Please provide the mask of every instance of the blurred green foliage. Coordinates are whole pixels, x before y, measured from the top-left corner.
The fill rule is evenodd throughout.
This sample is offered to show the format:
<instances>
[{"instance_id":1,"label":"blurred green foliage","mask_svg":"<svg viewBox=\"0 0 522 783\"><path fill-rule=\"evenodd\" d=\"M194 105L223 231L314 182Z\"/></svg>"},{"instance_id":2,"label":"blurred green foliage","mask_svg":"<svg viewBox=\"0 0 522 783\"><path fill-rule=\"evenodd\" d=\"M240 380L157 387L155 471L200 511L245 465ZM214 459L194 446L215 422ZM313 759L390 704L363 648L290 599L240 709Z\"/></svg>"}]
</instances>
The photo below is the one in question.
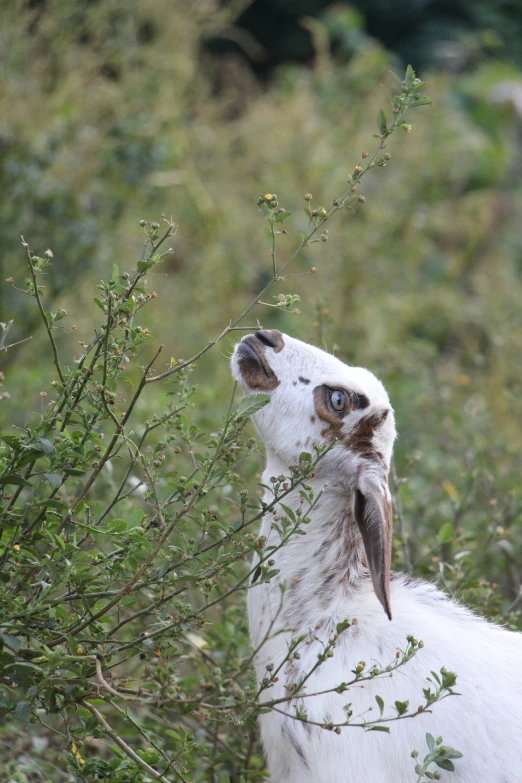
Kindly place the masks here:
<instances>
[{"instance_id":1,"label":"blurred green foliage","mask_svg":"<svg viewBox=\"0 0 522 783\"><path fill-rule=\"evenodd\" d=\"M331 204L375 132L375 115L387 97L375 91L377 82L391 87L389 55L376 44L360 46L348 63L338 68L323 49L313 70L288 65L278 70L269 89L261 89L247 71L228 64L215 93L215 67L200 55L200 39L229 23L231 14L210 1L164 0L67 4L52 1L42 4L9 3L0 9L0 37L4 60L0 89L0 208L1 320L15 319L9 342L32 336L31 341L2 355L4 378L0 408L3 429L22 425L46 404L39 392L49 391L51 356L33 304L3 281L11 277L20 289L26 274L19 238L23 233L40 255L52 247L54 268L46 290L46 309L69 311L55 335L60 350L79 356L78 340L91 340L91 324L102 317L92 301L92 288L115 262L121 269L132 269L139 252L139 220L165 213L180 225L170 253L148 285L160 295L142 320L166 346L163 355L186 359L217 335L268 281L271 271L270 251L256 202L259 193L277 191L280 204L293 212L280 243L282 258L290 254L306 227L303 194L313 192L313 204ZM347 362L367 366L383 379L394 405L400 437L396 446L396 567L433 579L487 616L515 625L519 622L522 542L522 392L520 306L522 300L521 187L521 72L490 56L462 75L424 74L434 106L411 118L412 133L396 137L387 169L375 171L361 190L367 200L357 213L332 223L328 240L305 250L288 273L318 272L282 281L275 293L300 294L300 316L259 306L251 318L332 350ZM197 364L194 418L202 428L215 428L228 407L231 389L227 357L232 342L215 347ZM13 725L2 737L11 781L55 780L53 739ZM143 420L165 406L166 390L154 383L136 409ZM259 464L252 463L244 472L253 489ZM226 627L221 627L219 645L226 651Z\"/></svg>"}]
</instances>

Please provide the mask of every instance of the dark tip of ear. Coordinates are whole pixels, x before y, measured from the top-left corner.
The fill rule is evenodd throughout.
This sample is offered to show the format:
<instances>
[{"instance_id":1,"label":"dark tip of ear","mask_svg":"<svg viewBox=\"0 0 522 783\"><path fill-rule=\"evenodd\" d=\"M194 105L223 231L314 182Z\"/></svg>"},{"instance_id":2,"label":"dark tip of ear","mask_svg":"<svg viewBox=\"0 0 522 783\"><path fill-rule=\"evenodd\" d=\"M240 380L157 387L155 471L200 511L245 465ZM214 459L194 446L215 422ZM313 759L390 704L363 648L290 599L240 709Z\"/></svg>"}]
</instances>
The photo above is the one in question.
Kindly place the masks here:
<instances>
[{"instance_id":1,"label":"dark tip of ear","mask_svg":"<svg viewBox=\"0 0 522 783\"><path fill-rule=\"evenodd\" d=\"M392 615L391 608L389 600L389 593L385 585L383 579L382 589L376 594L387 616L390 621L392 620Z\"/></svg>"}]
</instances>

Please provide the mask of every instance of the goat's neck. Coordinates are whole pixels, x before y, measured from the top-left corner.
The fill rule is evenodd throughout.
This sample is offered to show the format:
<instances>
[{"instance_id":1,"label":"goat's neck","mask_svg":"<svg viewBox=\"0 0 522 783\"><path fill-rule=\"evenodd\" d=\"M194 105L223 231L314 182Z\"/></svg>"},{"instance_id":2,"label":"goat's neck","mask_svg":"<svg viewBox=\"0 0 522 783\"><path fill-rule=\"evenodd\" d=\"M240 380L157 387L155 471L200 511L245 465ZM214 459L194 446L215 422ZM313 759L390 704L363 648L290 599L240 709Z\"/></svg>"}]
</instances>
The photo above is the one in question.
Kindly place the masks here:
<instances>
[{"instance_id":1,"label":"goat's neck","mask_svg":"<svg viewBox=\"0 0 522 783\"><path fill-rule=\"evenodd\" d=\"M368 578L368 573L362 539L353 515L352 499L345 490L331 483L308 516L310 523L303 526L304 536L294 535L275 555L280 581L288 584L290 603L296 605L306 599L306 605L310 606L311 595L316 608L323 610L337 600L353 592L357 582L362 578ZM265 515L261 533L269 539L269 544L279 544L279 534L272 528L273 514ZM270 486L270 477L288 474L288 470L269 459L263 478L265 485ZM301 508L304 516L307 511L307 503L301 504L298 489L288 495L282 502L294 510ZM323 488L323 480L310 480L316 494ZM267 490L264 501L268 503L274 499ZM276 509L277 515L284 514L282 510Z\"/></svg>"}]
</instances>

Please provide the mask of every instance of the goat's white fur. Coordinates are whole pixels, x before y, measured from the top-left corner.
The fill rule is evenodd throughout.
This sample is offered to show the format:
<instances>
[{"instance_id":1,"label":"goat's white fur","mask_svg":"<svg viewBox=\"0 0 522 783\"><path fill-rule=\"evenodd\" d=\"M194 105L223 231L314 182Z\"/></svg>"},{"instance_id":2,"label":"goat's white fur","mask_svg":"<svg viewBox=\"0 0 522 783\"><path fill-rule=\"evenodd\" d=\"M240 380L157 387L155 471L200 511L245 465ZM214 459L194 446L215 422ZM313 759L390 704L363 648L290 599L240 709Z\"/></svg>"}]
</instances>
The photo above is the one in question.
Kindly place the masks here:
<instances>
[{"instance_id":1,"label":"goat's white fur","mask_svg":"<svg viewBox=\"0 0 522 783\"><path fill-rule=\"evenodd\" d=\"M326 643L337 623L346 618L357 618L358 623L343 633L333 656L318 668L306 686L309 694L327 690L352 677L351 671L359 661L386 667L405 646L408 633L424 641L424 648L392 677L378 678L341 695L332 693L305 699L309 719L316 721L344 722L343 705L351 701L353 716L379 717L374 695L381 695L391 715L395 699L408 700L413 708L423 702L422 689L431 670L439 671L442 666L457 673L457 695L433 706L433 712L390 724L391 733L367 732L358 728L344 728L340 735L271 712L260 717L261 734L273 783L405 783L416 778L411 752L415 748L424 756L426 731L464 753L463 758L455 761L456 773L442 772L442 778L460 783L517 783L522 780L522 634L510 632L479 618L430 584L395 574L391 581L392 622L387 618L368 578L361 539L353 522L353 493L360 480L381 481L377 467L338 442L318 465L314 487L318 492L326 480L329 486L312 514L305 536L295 536L273 556L280 576L248 590L248 615L253 646L258 648L275 617L273 628L254 660L259 682L266 674L266 665L284 660L291 637L311 631ZM284 347L260 346L266 362L279 382L271 391L271 402L253 416L255 425L266 446L267 465L262 480L268 486L272 476L290 475L289 467L298 464L299 453L325 441L325 422L318 418L314 405L314 389L321 385L348 388L369 398L368 408L351 412L344 420L340 438L349 441L349 432L362 417L389 410L390 414L374 434L374 448L382 454L385 485L395 436L393 414L385 388L368 370L345 366L338 358L283 334ZM326 573L342 565L342 545L327 535L338 521L355 529L350 579L325 591ZM299 659L281 670L279 681L265 693L267 699L286 695L285 685L311 669L323 647L311 637ZM248 394L259 391L259 384L249 385L241 371L240 352L237 348L232 360L233 373ZM279 541L269 513L263 520L261 532L271 544ZM300 506L298 493L286 497L284 502L296 510ZM279 581L288 584L282 611L277 615L281 597ZM293 713L291 702L284 702L285 711ZM273 499L268 491L264 501Z\"/></svg>"}]
</instances>

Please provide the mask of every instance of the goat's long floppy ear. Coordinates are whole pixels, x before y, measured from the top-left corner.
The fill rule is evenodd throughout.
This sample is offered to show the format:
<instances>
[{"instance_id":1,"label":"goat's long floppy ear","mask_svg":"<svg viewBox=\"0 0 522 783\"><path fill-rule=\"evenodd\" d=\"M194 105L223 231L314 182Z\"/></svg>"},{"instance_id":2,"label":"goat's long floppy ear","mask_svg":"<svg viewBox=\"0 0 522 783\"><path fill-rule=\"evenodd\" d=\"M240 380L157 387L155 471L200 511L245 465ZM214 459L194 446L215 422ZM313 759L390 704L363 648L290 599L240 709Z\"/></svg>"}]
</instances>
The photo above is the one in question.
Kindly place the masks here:
<instances>
[{"instance_id":1,"label":"goat's long floppy ear","mask_svg":"<svg viewBox=\"0 0 522 783\"><path fill-rule=\"evenodd\" d=\"M390 604L390 579L392 536L392 510L386 483L375 475L371 470L362 472L355 492L354 507L354 516L362 536L374 589L377 596L390 620L392 619Z\"/></svg>"}]
</instances>

